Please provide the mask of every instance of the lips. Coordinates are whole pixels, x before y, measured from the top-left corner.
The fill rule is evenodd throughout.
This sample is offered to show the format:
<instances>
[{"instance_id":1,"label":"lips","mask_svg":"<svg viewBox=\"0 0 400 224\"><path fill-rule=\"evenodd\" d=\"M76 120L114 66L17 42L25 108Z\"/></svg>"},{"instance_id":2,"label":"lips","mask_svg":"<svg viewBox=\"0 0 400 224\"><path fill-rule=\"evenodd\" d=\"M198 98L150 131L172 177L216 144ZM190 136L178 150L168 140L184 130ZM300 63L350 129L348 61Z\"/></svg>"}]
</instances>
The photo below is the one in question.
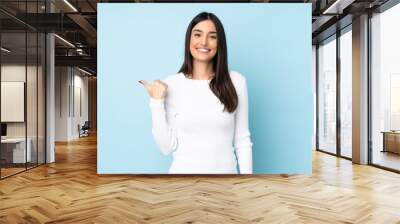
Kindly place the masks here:
<instances>
[{"instance_id":1,"label":"lips","mask_svg":"<svg viewBox=\"0 0 400 224\"><path fill-rule=\"evenodd\" d=\"M212 50L205 48L196 48L196 50L202 53L208 53Z\"/></svg>"}]
</instances>

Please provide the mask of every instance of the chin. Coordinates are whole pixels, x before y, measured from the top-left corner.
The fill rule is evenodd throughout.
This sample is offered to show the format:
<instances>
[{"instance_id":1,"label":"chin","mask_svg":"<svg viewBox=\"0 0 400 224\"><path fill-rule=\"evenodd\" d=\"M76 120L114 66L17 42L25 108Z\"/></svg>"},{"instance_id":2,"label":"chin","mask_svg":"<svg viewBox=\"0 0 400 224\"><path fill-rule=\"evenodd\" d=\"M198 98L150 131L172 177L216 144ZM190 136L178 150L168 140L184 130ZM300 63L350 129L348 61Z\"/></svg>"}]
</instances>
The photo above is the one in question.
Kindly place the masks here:
<instances>
[{"instance_id":1,"label":"chin","mask_svg":"<svg viewBox=\"0 0 400 224\"><path fill-rule=\"evenodd\" d=\"M198 56L197 55L192 57L194 58L192 59L203 62L207 62L212 61L214 57L210 57Z\"/></svg>"},{"instance_id":2,"label":"chin","mask_svg":"<svg viewBox=\"0 0 400 224\"><path fill-rule=\"evenodd\" d=\"M202 62L208 62L212 61L212 58L202 58L194 57L194 61L195 60Z\"/></svg>"}]
</instances>

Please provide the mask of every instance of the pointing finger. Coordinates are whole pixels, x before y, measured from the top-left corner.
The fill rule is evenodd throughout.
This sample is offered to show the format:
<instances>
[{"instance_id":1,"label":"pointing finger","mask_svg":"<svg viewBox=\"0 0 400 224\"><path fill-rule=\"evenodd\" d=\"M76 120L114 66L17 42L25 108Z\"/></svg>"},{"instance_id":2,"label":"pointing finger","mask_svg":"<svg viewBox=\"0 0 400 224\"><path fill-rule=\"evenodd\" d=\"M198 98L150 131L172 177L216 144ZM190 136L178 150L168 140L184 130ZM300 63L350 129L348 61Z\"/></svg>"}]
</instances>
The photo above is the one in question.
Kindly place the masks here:
<instances>
[{"instance_id":1,"label":"pointing finger","mask_svg":"<svg viewBox=\"0 0 400 224\"><path fill-rule=\"evenodd\" d=\"M145 90L149 90L149 83L148 82L144 80L137 81L140 83L147 89Z\"/></svg>"}]
</instances>

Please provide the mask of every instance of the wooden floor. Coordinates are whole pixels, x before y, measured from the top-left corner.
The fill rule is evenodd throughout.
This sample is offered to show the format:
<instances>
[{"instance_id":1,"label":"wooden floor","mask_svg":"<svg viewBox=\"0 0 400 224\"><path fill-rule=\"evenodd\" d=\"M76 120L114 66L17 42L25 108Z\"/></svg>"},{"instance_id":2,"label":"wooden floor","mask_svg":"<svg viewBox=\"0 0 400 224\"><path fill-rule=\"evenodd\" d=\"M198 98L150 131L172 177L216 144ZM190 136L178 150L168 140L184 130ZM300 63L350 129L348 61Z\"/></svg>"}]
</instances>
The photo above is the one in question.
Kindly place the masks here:
<instances>
[{"instance_id":1,"label":"wooden floor","mask_svg":"<svg viewBox=\"0 0 400 224\"><path fill-rule=\"evenodd\" d=\"M1 168L1 176L2 178L18 173L26 170L25 166L24 168Z\"/></svg>"},{"instance_id":2,"label":"wooden floor","mask_svg":"<svg viewBox=\"0 0 400 224\"><path fill-rule=\"evenodd\" d=\"M354 165L349 161L318 152L313 153L313 174L309 176L296 175L292 176L282 175L226 176L198 176L194 175L178 176L159 175L101 176L96 175L96 138L90 137L82 140L65 144L56 144L56 163L39 167L0 181L0 223L180 223L358 223L384 224L393 223L400 223L400 175L369 166Z\"/></svg>"},{"instance_id":3,"label":"wooden floor","mask_svg":"<svg viewBox=\"0 0 400 224\"><path fill-rule=\"evenodd\" d=\"M18 167L8 167L6 168L2 167L1 170L1 178L5 178L9 176L14 175L18 173L26 171L28 169L32 169L38 166L37 165L36 163L27 163L27 167L25 167L25 164L18 164Z\"/></svg>"},{"instance_id":4,"label":"wooden floor","mask_svg":"<svg viewBox=\"0 0 400 224\"><path fill-rule=\"evenodd\" d=\"M393 169L400 170L400 155L395 153L389 152L382 152L379 150L375 150L373 156L373 163L379 165L386 167L388 167Z\"/></svg>"}]
</instances>

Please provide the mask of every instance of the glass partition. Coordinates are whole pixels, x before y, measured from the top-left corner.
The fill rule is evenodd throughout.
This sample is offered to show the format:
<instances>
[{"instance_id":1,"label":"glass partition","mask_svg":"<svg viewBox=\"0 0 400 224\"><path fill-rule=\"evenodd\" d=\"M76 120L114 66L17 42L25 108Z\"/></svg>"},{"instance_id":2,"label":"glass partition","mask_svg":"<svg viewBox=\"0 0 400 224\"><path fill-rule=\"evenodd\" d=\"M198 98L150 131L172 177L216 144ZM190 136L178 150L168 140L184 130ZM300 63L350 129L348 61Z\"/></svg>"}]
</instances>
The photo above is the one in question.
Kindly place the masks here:
<instances>
[{"instance_id":1,"label":"glass partition","mask_svg":"<svg viewBox=\"0 0 400 224\"><path fill-rule=\"evenodd\" d=\"M26 32L12 33L3 33L1 35L1 45L2 49L1 64L1 104L0 108L1 112L2 133L1 146L1 156L2 166L1 174L3 178L25 170L26 168L26 162L31 162L31 152L28 144L28 150L27 152L26 135L26 76L27 72L26 59Z\"/></svg>"},{"instance_id":2,"label":"glass partition","mask_svg":"<svg viewBox=\"0 0 400 224\"><path fill-rule=\"evenodd\" d=\"M13 10L14 13L8 14L0 11L0 45L1 49L0 64L0 87L1 99L0 110L1 132L0 157L0 177L1 179L39 165L45 163L45 61L46 57L45 46L46 42L45 35L35 28L15 18L15 17L24 16L24 13L43 13L45 9L44 6L45 1L0 1L0 7L7 10Z\"/></svg>"}]
</instances>

